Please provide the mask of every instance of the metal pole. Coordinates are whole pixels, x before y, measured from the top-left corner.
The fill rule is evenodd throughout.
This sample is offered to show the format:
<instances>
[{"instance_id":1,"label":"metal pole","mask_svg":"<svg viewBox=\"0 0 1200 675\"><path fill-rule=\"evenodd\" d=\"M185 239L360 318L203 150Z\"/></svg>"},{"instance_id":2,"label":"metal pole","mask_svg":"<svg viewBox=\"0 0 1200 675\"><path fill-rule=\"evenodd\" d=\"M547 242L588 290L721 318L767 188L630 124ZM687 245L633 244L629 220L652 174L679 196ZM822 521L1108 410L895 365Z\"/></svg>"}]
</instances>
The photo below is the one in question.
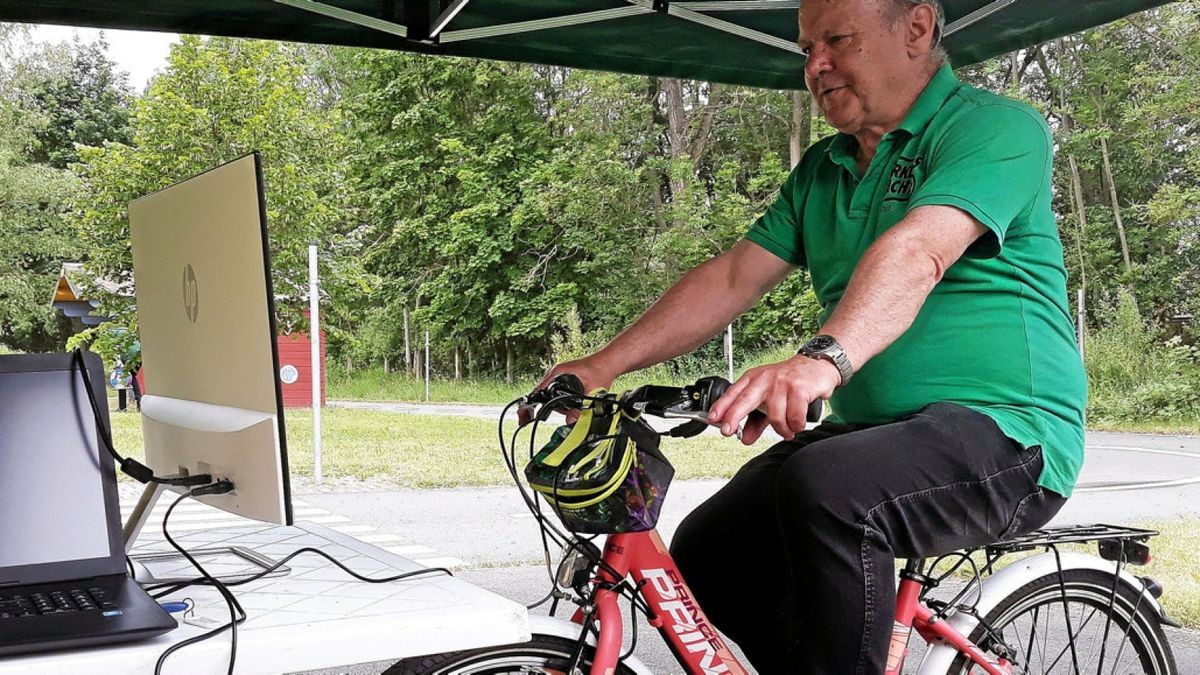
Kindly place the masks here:
<instances>
[{"instance_id":1,"label":"metal pole","mask_svg":"<svg viewBox=\"0 0 1200 675\"><path fill-rule=\"evenodd\" d=\"M430 402L430 341L429 332L425 331L425 401Z\"/></svg>"},{"instance_id":2,"label":"metal pole","mask_svg":"<svg viewBox=\"0 0 1200 675\"><path fill-rule=\"evenodd\" d=\"M1085 354L1085 319L1084 290L1080 288L1077 294L1077 341L1081 359L1083 359Z\"/></svg>"},{"instance_id":3,"label":"metal pole","mask_svg":"<svg viewBox=\"0 0 1200 675\"><path fill-rule=\"evenodd\" d=\"M321 388L320 332L319 311L319 281L317 261L317 245L310 242L309 251L310 333L312 388L312 436L314 463L314 480L319 484L322 480Z\"/></svg>"},{"instance_id":4,"label":"metal pole","mask_svg":"<svg viewBox=\"0 0 1200 675\"><path fill-rule=\"evenodd\" d=\"M732 382L734 378L733 347L733 335L732 322L727 326L727 330L725 336L725 350L727 359L728 375L728 379Z\"/></svg>"}]
</instances>

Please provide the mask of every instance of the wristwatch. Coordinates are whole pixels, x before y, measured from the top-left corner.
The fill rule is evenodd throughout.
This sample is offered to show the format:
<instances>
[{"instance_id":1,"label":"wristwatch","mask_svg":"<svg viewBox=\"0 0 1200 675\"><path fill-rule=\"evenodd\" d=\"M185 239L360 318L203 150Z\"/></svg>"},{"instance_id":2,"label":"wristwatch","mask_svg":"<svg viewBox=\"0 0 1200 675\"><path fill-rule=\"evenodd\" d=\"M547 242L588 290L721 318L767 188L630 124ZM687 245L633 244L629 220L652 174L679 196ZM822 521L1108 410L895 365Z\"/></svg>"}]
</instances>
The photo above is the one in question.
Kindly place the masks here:
<instances>
[{"instance_id":1,"label":"wristwatch","mask_svg":"<svg viewBox=\"0 0 1200 675\"><path fill-rule=\"evenodd\" d=\"M854 370L845 352L836 339L828 335L817 335L811 339L798 350L797 354L816 359L822 359L830 362L838 369L841 379L840 385L845 385L853 376Z\"/></svg>"}]
</instances>

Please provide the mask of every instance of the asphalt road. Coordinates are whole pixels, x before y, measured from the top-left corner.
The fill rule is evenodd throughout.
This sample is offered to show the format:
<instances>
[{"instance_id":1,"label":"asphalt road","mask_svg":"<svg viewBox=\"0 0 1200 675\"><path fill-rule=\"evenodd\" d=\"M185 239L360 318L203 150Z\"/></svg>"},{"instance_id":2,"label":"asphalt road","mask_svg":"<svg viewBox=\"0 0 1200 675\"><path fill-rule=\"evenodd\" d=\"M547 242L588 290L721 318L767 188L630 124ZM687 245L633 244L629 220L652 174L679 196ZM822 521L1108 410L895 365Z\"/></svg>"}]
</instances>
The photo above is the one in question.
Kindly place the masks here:
<instances>
[{"instance_id":1,"label":"asphalt road","mask_svg":"<svg viewBox=\"0 0 1200 675\"><path fill-rule=\"evenodd\" d=\"M529 604L542 598L549 586L540 539L534 523L514 487L437 490L379 489L347 492L345 484L336 491L313 487L304 500L387 534L391 548L458 568L458 576L510 598ZM1094 432L1088 434L1086 463L1074 496L1051 525L1100 522L1130 524L1181 517L1200 517L1200 437L1143 435ZM684 515L720 487L722 480L698 480L673 482L658 528L667 542ZM657 637L643 625L637 655L659 673L679 672L678 666ZM1200 633L1171 630L1171 638L1182 672L1200 672ZM469 406L446 408L397 404L368 406L402 412L496 418L500 408ZM379 672L376 666L365 666L355 673ZM918 653L908 663L919 663Z\"/></svg>"}]
</instances>

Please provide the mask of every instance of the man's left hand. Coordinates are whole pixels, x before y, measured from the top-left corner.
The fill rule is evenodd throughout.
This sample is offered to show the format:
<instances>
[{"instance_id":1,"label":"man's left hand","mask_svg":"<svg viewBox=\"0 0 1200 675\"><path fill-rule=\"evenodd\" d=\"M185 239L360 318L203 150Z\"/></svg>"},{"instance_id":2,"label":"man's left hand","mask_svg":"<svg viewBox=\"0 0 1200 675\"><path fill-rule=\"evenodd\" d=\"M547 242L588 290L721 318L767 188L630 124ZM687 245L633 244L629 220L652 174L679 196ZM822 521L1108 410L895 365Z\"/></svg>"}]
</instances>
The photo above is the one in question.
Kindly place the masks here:
<instances>
[{"instance_id":1,"label":"man's left hand","mask_svg":"<svg viewBox=\"0 0 1200 675\"><path fill-rule=\"evenodd\" d=\"M817 398L828 399L841 380L838 368L828 361L798 355L785 361L754 368L742 375L714 404L709 415L710 424L719 425L722 435L731 436L737 432L739 422L755 410L763 410L767 415L752 418L746 422L741 439L743 444L750 445L758 439L768 424L786 440L806 429L806 419L809 403Z\"/></svg>"}]
</instances>

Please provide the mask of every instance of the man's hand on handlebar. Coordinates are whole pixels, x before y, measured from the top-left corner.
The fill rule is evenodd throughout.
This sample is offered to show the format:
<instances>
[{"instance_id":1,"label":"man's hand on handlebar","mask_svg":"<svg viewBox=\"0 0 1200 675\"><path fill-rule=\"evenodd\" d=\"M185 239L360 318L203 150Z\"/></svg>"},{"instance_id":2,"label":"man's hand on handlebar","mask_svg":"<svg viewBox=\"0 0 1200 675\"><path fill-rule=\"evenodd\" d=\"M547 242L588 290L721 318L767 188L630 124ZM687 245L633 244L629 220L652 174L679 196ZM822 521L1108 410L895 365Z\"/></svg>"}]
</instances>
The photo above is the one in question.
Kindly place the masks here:
<instances>
[{"instance_id":1,"label":"man's hand on handlebar","mask_svg":"<svg viewBox=\"0 0 1200 675\"><path fill-rule=\"evenodd\" d=\"M554 366L550 370L533 389L531 393L540 391L547 387L554 378L562 374L568 373L573 374L579 378L583 386L583 393L588 393L597 388L609 389L616 375L609 372L595 362L594 357L588 357L581 359L565 362ZM530 408L525 406L519 406L518 411L519 425L523 426L532 421L532 412ZM578 410L570 410L566 412L566 423L572 423L577 420L580 414Z\"/></svg>"},{"instance_id":2,"label":"man's hand on handlebar","mask_svg":"<svg viewBox=\"0 0 1200 675\"><path fill-rule=\"evenodd\" d=\"M829 362L798 355L785 361L754 368L742 375L714 404L708 417L710 424L719 425L722 434L728 437L737 433L739 422L756 410L763 410L767 414L750 416L742 432L741 441L746 445L754 444L768 425L785 439L789 439L805 429L809 404L818 398L827 400L841 380L837 367Z\"/></svg>"}]
</instances>

